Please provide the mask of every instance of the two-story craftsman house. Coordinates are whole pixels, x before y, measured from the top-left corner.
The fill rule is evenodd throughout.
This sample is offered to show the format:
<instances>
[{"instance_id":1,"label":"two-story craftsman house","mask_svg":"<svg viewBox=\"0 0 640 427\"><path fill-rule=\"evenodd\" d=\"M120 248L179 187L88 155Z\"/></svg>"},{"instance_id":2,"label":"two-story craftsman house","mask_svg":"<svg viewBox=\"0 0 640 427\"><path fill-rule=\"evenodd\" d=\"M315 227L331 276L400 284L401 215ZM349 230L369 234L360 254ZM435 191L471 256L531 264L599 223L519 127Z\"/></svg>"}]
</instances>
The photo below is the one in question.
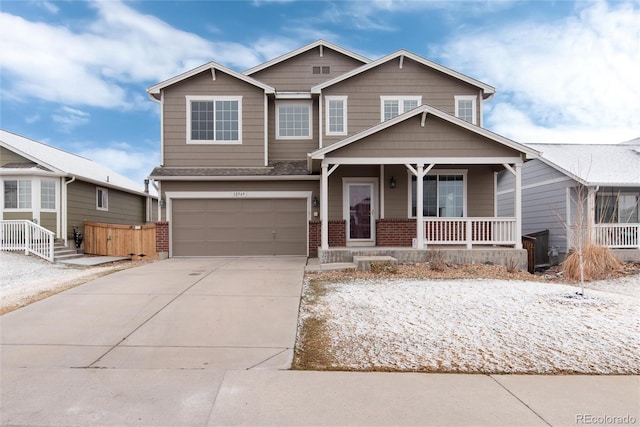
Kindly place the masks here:
<instances>
[{"instance_id":1,"label":"two-story craftsman house","mask_svg":"<svg viewBox=\"0 0 640 427\"><path fill-rule=\"evenodd\" d=\"M505 259L504 248L521 249L521 200L515 197L513 217L496 217L496 173L507 169L519 185L522 163L537 156L537 151L482 128L483 102L494 94L495 88L403 49L374 61L327 42L318 41L240 73L212 61L147 89L151 98L161 104L161 164L151 174L161 193L161 220L168 222L168 256L192 256L319 255L322 260L337 259L335 254L384 248L408 248L415 254L434 247L455 248L460 261L475 251L476 261Z\"/></svg>"}]
</instances>

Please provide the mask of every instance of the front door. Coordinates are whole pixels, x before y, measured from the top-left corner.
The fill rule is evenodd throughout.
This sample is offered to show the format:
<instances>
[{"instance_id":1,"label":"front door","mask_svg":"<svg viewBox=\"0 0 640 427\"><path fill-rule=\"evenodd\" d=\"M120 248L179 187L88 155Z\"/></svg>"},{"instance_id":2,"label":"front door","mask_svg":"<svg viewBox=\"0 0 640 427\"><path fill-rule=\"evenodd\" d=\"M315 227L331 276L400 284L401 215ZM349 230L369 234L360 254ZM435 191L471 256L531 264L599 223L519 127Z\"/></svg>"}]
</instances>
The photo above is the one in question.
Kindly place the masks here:
<instances>
[{"instance_id":1,"label":"front door","mask_svg":"<svg viewBox=\"0 0 640 427\"><path fill-rule=\"evenodd\" d=\"M374 209L375 205L374 200L374 184L367 182L352 182L346 184L345 217L347 228L347 244L354 246L354 245L371 246L375 244L375 220Z\"/></svg>"}]
</instances>

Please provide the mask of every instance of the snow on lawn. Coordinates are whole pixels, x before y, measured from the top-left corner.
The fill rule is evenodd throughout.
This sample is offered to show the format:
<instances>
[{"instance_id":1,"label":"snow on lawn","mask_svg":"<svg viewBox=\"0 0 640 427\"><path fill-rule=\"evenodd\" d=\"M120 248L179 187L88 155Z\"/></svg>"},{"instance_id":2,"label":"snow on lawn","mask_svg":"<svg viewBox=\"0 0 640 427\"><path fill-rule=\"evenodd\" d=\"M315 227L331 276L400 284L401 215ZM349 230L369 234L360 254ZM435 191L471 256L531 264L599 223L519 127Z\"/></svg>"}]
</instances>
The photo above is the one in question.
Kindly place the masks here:
<instances>
[{"instance_id":1,"label":"snow on lawn","mask_svg":"<svg viewBox=\"0 0 640 427\"><path fill-rule=\"evenodd\" d=\"M490 373L569 373L640 374L640 297L632 295L640 286L640 275L615 289L618 293L587 289L583 298L575 294L580 288L563 284L482 279L458 280L364 279L334 283L324 282L315 283L323 290L312 292L307 281L301 312L301 322L310 319L323 320L326 337L325 360L330 360L324 368L365 370L376 369L410 371Z\"/></svg>"}]
</instances>

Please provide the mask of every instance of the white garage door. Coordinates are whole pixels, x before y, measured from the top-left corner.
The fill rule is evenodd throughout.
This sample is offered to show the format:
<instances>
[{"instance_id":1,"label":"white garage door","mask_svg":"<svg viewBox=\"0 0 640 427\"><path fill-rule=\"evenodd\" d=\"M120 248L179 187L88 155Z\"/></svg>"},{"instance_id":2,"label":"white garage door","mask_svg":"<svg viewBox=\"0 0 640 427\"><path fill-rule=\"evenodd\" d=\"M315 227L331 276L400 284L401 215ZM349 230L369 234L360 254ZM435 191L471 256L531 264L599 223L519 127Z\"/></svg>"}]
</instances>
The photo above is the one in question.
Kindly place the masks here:
<instances>
[{"instance_id":1,"label":"white garage door","mask_svg":"<svg viewBox=\"0 0 640 427\"><path fill-rule=\"evenodd\" d=\"M307 199L177 199L172 202L172 256L248 256L271 255L307 255Z\"/></svg>"}]
</instances>

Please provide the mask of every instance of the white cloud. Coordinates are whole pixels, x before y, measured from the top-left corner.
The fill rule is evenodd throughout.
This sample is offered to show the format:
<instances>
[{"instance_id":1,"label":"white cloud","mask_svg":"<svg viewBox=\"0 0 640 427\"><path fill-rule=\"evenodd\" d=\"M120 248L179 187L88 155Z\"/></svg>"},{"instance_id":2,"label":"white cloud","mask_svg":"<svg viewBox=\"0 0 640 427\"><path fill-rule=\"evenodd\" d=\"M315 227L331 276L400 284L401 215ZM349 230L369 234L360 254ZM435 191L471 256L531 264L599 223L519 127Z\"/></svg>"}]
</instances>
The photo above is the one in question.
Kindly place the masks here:
<instances>
[{"instance_id":1,"label":"white cloud","mask_svg":"<svg viewBox=\"0 0 640 427\"><path fill-rule=\"evenodd\" d=\"M465 33L443 45L433 48L434 55L439 56L447 65L495 86L498 90L493 109L487 112L485 125L509 137L524 142L578 141L589 142L617 142L640 135L640 83L636 75L640 72L640 10L631 3L613 3L596 2L586 4L571 17L547 23L521 22L502 28L487 27L472 33Z\"/></svg>"},{"instance_id":2,"label":"white cloud","mask_svg":"<svg viewBox=\"0 0 640 427\"><path fill-rule=\"evenodd\" d=\"M59 125L63 132L69 132L77 127L88 123L90 119L90 114L86 112L80 110L65 106L60 109L52 115L52 120Z\"/></svg>"},{"instance_id":3,"label":"white cloud","mask_svg":"<svg viewBox=\"0 0 640 427\"><path fill-rule=\"evenodd\" d=\"M285 52L293 42L285 39L260 39L254 47L223 41L212 42L194 34L174 28L156 17L140 13L120 1L88 3L96 15L80 28L29 21L21 17L0 12L0 27L13 29L0 32L0 43L3 47L2 70L4 77L2 95L8 99L33 98L70 105L81 105L126 110L149 103L138 93L146 87L212 60L240 70L257 65L275 52Z\"/></svg>"},{"instance_id":4,"label":"white cloud","mask_svg":"<svg viewBox=\"0 0 640 427\"><path fill-rule=\"evenodd\" d=\"M154 167L158 166L160 162L159 155L156 150L147 152L137 150L128 143L115 142L104 148L97 147L80 151L76 154L92 160L138 183L142 183L148 176Z\"/></svg>"}]
</instances>

